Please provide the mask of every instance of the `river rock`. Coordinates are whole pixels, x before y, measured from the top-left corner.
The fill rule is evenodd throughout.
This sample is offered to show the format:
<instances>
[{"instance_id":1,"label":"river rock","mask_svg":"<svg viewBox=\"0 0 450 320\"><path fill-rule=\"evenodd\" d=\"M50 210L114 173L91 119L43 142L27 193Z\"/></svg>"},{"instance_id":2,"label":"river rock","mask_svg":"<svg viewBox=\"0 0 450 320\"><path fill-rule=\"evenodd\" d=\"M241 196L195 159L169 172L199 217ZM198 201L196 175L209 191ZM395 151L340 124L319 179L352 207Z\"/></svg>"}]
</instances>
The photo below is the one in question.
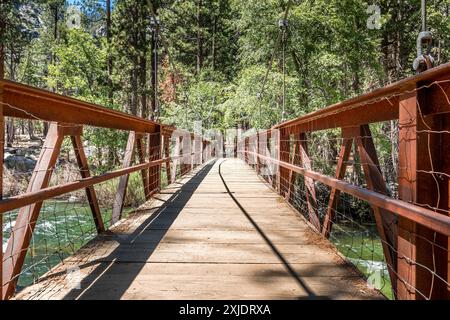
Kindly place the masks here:
<instances>
[{"instance_id":1,"label":"river rock","mask_svg":"<svg viewBox=\"0 0 450 320\"><path fill-rule=\"evenodd\" d=\"M8 169L12 169L19 172L28 172L33 171L36 165L37 161L28 157L26 157L18 155L11 155L7 157L6 157L4 161L5 164Z\"/></svg>"}]
</instances>

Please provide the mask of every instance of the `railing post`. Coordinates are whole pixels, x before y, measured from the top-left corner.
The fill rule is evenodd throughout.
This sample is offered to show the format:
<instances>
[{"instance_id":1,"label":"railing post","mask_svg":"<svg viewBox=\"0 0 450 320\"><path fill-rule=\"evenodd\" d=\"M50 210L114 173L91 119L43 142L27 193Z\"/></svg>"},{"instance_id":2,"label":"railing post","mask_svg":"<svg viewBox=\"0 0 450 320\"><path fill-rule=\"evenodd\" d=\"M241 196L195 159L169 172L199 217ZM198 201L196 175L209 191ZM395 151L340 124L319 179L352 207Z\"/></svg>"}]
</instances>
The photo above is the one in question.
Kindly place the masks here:
<instances>
[{"instance_id":1,"label":"railing post","mask_svg":"<svg viewBox=\"0 0 450 320\"><path fill-rule=\"evenodd\" d=\"M386 184L382 175L376 150L373 140L369 125L365 125L359 126L358 133L356 137L356 145L363 169L366 182L368 189L388 196ZM397 229L396 220L393 214L376 206L371 205L377 226L378 233L382 242L384 257L387 265L392 287L395 294L397 285L395 271L397 265L395 248L397 247Z\"/></svg>"},{"instance_id":2,"label":"railing post","mask_svg":"<svg viewBox=\"0 0 450 320\"><path fill-rule=\"evenodd\" d=\"M161 126L157 126L156 131L149 135L149 146L148 144L149 152L149 161L153 161L161 159L161 139L162 141L161 134L162 134L161 130ZM160 190L161 186L161 164L149 168L149 185L150 195Z\"/></svg>"},{"instance_id":3,"label":"railing post","mask_svg":"<svg viewBox=\"0 0 450 320\"><path fill-rule=\"evenodd\" d=\"M281 128L278 137L279 138L278 149L278 158L280 161L289 163L290 152L290 148L289 133L287 129ZM278 174L277 181L278 191L281 196L285 196L288 189L287 185L289 177L289 170L281 166L278 166Z\"/></svg>"},{"instance_id":4,"label":"railing post","mask_svg":"<svg viewBox=\"0 0 450 320\"><path fill-rule=\"evenodd\" d=\"M208 159L205 152L207 147L207 141L203 140L202 143L201 158L201 162L202 164L206 162Z\"/></svg>"},{"instance_id":5,"label":"railing post","mask_svg":"<svg viewBox=\"0 0 450 320\"><path fill-rule=\"evenodd\" d=\"M3 172L4 150L4 133L5 129L4 127L3 104L3 90L0 85L0 200L4 199L3 198ZM4 297L3 292L3 248L0 251L0 300L3 300ZM0 238L3 246L3 214L0 214Z\"/></svg>"},{"instance_id":6,"label":"railing post","mask_svg":"<svg viewBox=\"0 0 450 320\"><path fill-rule=\"evenodd\" d=\"M343 141L340 150L337 163L335 177L336 179L341 180L344 178L351 150L353 144L353 140L354 134L351 132L352 128L342 128L342 139ZM328 203L327 212L325 216L322 229L322 233L324 237L329 238L335 217L335 209L338 203L338 200L340 195L340 191L335 188L331 188L330 196Z\"/></svg>"},{"instance_id":7,"label":"railing post","mask_svg":"<svg viewBox=\"0 0 450 320\"><path fill-rule=\"evenodd\" d=\"M248 165L249 159L249 153L248 155L249 147L249 139L248 137L244 137L244 160Z\"/></svg>"},{"instance_id":8,"label":"railing post","mask_svg":"<svg viewBox=\"0 0 450 320\"><path fill-rule=\"evenodd\" d=\"M434 172L450 172L450 163L445 157L450 149L450 140L448 136L437 133L450 130L450 114L438 114L423 116L423 111L429 107L435 107L425 103L425 99L421 99L422 94L426 95L426 89L419 92L414 91L415 88L411 88L411 93L400 95L399 108L399 171L398 175L399 189L399 198L405 201L414 203L421 206L436 208L436 214L440 213L439 208L448 213L449 203L449 178L442 176L437 176ZM398 280L397 299L448 299L450 295L448 286L432 273L436 273L447 281L449 280L449 238L435 232L426 227L413 222L399 216L398 223L398 264L397 268Z\"/></svg>"},{"instance_id":9,"label":"railing post","mask_svg":"<svg viewBox=\"0 0 450 320\"><path fill-rule=\"evenodd\" d=\"M256 135L256 142L255 140L256 146L255 151L257 155L255 161L256 166L256 170L257 174L260 174L261 172L261 168L260 166L261 164L259 156L260 154L260 134L259 130L257 130Z\"/></svg>"},{"instance_id":10,"label":"railing post","mask_svg":"<svg viewBox=\"0 0 450 320\"><path fill-rule=\"evenodd\" d=\"M176 181L178 163L182 162L181 161L181 150L180 146L181 142L181 137L177 134L172 136L172 140L175 140L175 145L173 151L173 155L174 159L172 162L172 174L171 181L172 183ZM182 173L182 165L180 165L180 176Z\"/></svg>"},{"instance_id":11,"label":"railing post","mask_svg":"<svg viewBox=\"0 0 450 320\"><path fill-rule=\"evenodd\" d=\"M180 136L180 154L181 158L180 165L180 170L181 176L183 176L188 172L186 162L188 162L186 158L187 140L184 133Z\"/></svg>"},{"instance_id":12,"label":"railing post","mask_svg":"<svg viewBox=\"0 0 450 320\"><path fill-rule=\"evenodd\" d=\"M145 163L146 159L145 150L144 135L139 133L136 137L136 145L137 153L139 160L140 164ZM143 181L144 193L145 199L148 200L151 198L151 192L148 179L148 171L149 170L145 169L141 171L142 181Z\"/></svg>"},{"instance_id":13,"label":"railing post","mask_svg":"<svg viewBox=\"0 0 450 320\"><path fill-rule=\"evenodd\" d=\"M319 233L321 230L320 221L317 210L317 201L314 180L308 177L304 177L305 190L306 194L306 198L309 216L310 222L316 229ZM306 134L302 131L298 136L298 156L302 167L308 170L312 170L311 161L308 154L308 146ZM295 184L295 180L294 180L289 183Z\"/></svg>"},{"instance_id":14,"label":"railing post","mask_svg":"<svg viewBox=\"0 0 450 320\"><path fill-rule=\"evenodd\" d=\"M170 153L170 137L167 133L163 133L162 136L163 141L162 146L164 150L163 151L163 157L167 158L168 159L165 163L166 173L168 184L170 184L174 181L172 181L171 172Z\"/></svg>"},{"instance_id":15,"label":"railing post","mask_svg":"<svg viewBox=\"0 0 450 320\"><path fill-rule=\"evenodd\" d=\"M20 209L7 246L5 254L8 258L5 261L3 267L3 299L8 299L13 296L20 271L21 271L39 213L42 206L42 201L32 205L24 207ZM52 123L49 128L38 162L34 171L28 187L27 192L33 192L47 187L49 183L52 171L56 163L64 136L56 123Z\"/></svg>"},{"instance_id":16,"label":"railing post","mask_svg":"<svg viewBox=\"0 0 450 320\"><path fill-rule=\"evenodd\" d=\"M120 177L118 186L113 206L111 221L112 225L121 219L128 182L129 178L129 174ZM134 151L136 140L136 132L130 132L128 138L123 160L122 167L125 168L130 167L134 157Z\"/></svg>"},{"instance_id":17,"label":"railing post","mask_svg":"<svg viewBox=\"0 0 450 320\"><path fill-rule=\"evenodd\" d=\"M300 164L300 141L298 141L300 138L300 134L297 139L294 139L293 151L290 155L290 159L289 163L291 164L298 165ZM289 180L288 178L289 184L288 189L285 197L286 201L290 202L291 200L292 194L292 190L295 184L296 176L296 174L291 170L289 170Z\"/></svg>"},{"instance_id":18,"label":"railing post","mask_svg":"<svg viewBox=\"0 0 450 320\"><path fill-rule=\"evenodd\" d=\"M188 170L192 171L194 169L195 155L195 135L190 135L190 140L189 144L190 144L189 149L190 169Z\"/></svg>"},{"instance_id":19,"label":"railing post","mask_svg":"<svg viewBox=\"0 0 450 320\"><path fill-rule=\"evenodd\" d=\"M89 167L81 138L82 132L82 126L78 126L74 133L74 134L70 135L73 147L74 148L78 166L79 166L80 174L82 178L88 178L91 176ZM85 189L87 198L90 206L96 228L97 232L100 233L104 232L105 230L104 224L95 190L96 189L92 186Z\"/></svg>"}]
</instances>

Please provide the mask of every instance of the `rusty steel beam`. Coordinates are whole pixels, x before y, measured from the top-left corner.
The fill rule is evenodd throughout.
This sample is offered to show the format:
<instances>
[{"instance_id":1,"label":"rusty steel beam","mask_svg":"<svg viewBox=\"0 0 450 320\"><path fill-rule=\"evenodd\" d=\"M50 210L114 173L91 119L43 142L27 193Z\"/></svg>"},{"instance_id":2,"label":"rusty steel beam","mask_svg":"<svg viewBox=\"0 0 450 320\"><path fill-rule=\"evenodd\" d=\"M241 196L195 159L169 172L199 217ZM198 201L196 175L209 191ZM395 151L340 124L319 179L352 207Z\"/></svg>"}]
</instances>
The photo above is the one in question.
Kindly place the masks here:
<instances>
[{"instance_id":1,"label":"rusty steel beam","mask_svg":"<svg viewBox=\"0 0 450 320\"><path fill-rule=\"evenodd\" d=\"M136 148L138 156L139 162L141 164L146 162L145 147L144 137L141 133L136 136ZM144 191L144 195L147 201L151 198L151 192L149 184L149 180L148 171L149 170L145 169L141 171L141 175L143 183Z\"/></svg>"},{"instance_id":2,"label":"rusty steel beam","mask_svg":"<svg viewBox=\"0 0 450 320\"><path fill-rule=\"evenodd\" d=\"M276 129L295 127L295 130L306 132L322 130L341 127L348 127L371 123L398 119L398 95L402 94L406 91L422 86L428 86L434 81L441 81L450 75L450 62L437 67L429 70L409 78L405 79L351 99L332 105L328 107L298 118L274 126L273 128ZM421 91L429 92L429 97L432 97L433 101L444 101L450 94L450 86L447 82L438 85L436 84L428 88L423 88ZM444 104L432 103L436 106L428 110L424 109L425 114L436 112L450 112L450 106Z\"/></svg>"},{"instance_id":3,"label":"rusty steel beam","mask_svg":"<svg viewBox=\"0 0 450 320\"><path fill-rule=\"evenodd\" d=\"M343 128L342 131L343 142L340 151L335 174L335 179L341 180L344 178L346 171L353 143L353 139L354 135L351 128ZM327 238L329 238L332 229L332 225L334 221L335 215L335 209L338 203L340 195L340 190L335 188L331 188L330 196L327 209L327 212L324 219L322 230L322 235Z\"/></svg>"},{"instance_id":4,"label":"rusty steel beam","mask_svg":"<svg viewBox=\"0 0 450 320\"><path fill-rule=\"evenodd\" d=\"M35 201L27 206L22 206L19 211L15 224L11 231L11 237L9 238L5 254L6 258L4 262L2 271L3 275L3 299L8 299L13 296L20 272L22 268L31 239L43 202L41 201ZM35 192L43 189L48 186L52 172L57 160L64 137L59 127L56 123L52 123L50 127L37 164L28 186L27 193Z\"/></svg>"},{"instance_id":5,"label":"rusty steel beam","mask_svg":"<svg viewBox=\"0 0 450 320\"><path fill-rule=\"evenodd\" d=\"M286 195L285 196L285 200L289 202L291 201L292 195L292 190L295 184L296 176L292 170L290 170L289 173L289 187ZM292 155L290 158L290 163L296 165L300 164L299 163L299 157L298 153L300 148L300 142L298 141L294 141ZM259 163L259 159L258 157L258 161Z\"/></svg>"},{"instance_id":6,"label":"rusty steel beam","mask_svg":"<svg viewBox=\"0 0 450 320\"><path fill-rule=\"evenodd\" d=\"M382 175L376 150L373 140L369 125L363 125L357 128L358 133L355 139L358 152L364 172L367 188L381 194L388 195L386 184ZM380 236L384 256L388 269L391 282L394 293L396 293L396 277L395 272L397 263L396 258L397 256L395 250L397 246L397 228L395 216L391 213L374 205L371 205L374 215L379 236Z\"/></svg>"},{"instance_id":7,"label":"rusty steel beam","mask_svg":"<svg viewBox=\"0 0 450 320\"><path fill-rule=\"evenodd\" d=\"M95 185L121 176L162 164L168 160L177 159L181 157L173 157L169 158L166 158L116 170L100 175L78 180L61 185L49 187L36 191L28 192L24 194L4 199L0 201L0 214L39 202L41 202L58 196Z\"/></svg>"},{"instance_id":8,"label":"rusty steel beam","mask_svg":"<svg viewBox=\"0 0 450 320\"><path fill-rule=\"evenodd\" d=\"M5 129L4 125L3 106L2 102L3 96L0 90L0 202L3 198L3 173L4 151L4 141ZM0 251L0 300L3 300L3 247ZM3 246L3 216L4 215L0 214L0 237Z\"/></svg>"},{"instance_id":9,"label":"rusty steel beam","mask_svg":"<svg viewBox=\"0 0 450 320\"><path fill-rule=\"evenodd\" d=\"M85 125L115 129L148 133L157 132L161 125L155 122L103 107L97 105L32 87L6 80L0 80L0 92L3 98L3 114L4 116L47 121Z\"/></svg>"},{"instance_id":10,"label":"rusty steel beam","mask_svg":"<svg viewBox=\"0 0 450 320\"><path fill-rule=\"evenodd\" d=\"M128 186L129 174L127 174L120 177L118 186L113 206L111 221L112 225L117 222L121 219L123 207L125 199L127 186ZM125 149L125 153L122 165L123 168L127 168L131 166L134 156L134 150L136 142L136 132L130 132L128 138L127 143Z\"/></svg>"},{"instance_id":11,"label":"rusty steel beam","mask_svg":"<svg viewBox=\"0 0 450 320\"><path fill-rule=\"evenodd\" d=\"M399 172L398 176L399 190L399 199L439 209L435 214L446 218L449 206L449 178L444 175L436 177L432 172L448 172L450 167L448 152L450 148L450 140L447 135L433 134L432 132L450 131L450 114L439 114L424 116L422 111L425 106L421 92L402 95L399 107L400 112L399 125ZM398 217L398 278L397 282L399 299L450 299L450 294L448 285L431 273L434 272L447 281L449 280L449 237L445 234L436 234L433 229L426 225L420 225L416 221Z\"/></svg>"},{"instance_id":12,"label":"rusty steel beam","mask_svg":"<svg viewBox=\"0 0 450 320\"><path fill-rule=\"evenodd\" d=\"M278 137L278 159L284 162L289 162L290 148L290 140L289 142L290 136L288 130L282 128ZM279 166L278 168L277 185L277 189L280 195L284 197L287 193L288 189L289 170L283 166Z\"/></svg>"},{"instance_id":13,"label":"rusty steel beam","mask_svg":"<svg viewBox=\"0 0 450 320\"><path fill-rule=\"evenodd\" d=\"M169 135L163 133L161 137L162 137L162 146L163 150L162 151L164 152L162 157L165 158L171 157L170 156L170 136L167 136ZM168 184L171 184L172 182L171 169L170 159L169 161L165 162L166 174Z\"/></svg>"},{"instance_id":14,"label":"rusty steel beam","mask_svg":"<svg viewBox=\"0 0 450 320\"><path fill-rule=\"evenodd\" d=\"M314 180L308 177L305 177L304 180L306 196L308 210L309 214L310 222L316 229L319 233L321 230L320 221L319 216L317 210L317 201ZM312 170L311 161L308 154L308 146L305 133L299 133L299 152L301 164L304 168L308 170Z\"/></svg>"},{"instance_id":15,"label":"rusty steel beam","mask_svg":"<svg viewBox=\"0 0 450 320\"><path fill-rule=\"evenodd\" d=\"M161 133L158 129L158 132L153 134L149 135L148 140L148 149L149 161L155 161L162 158L161 152L162 148L161 147L162 137ZM161 186L161 164L149 168L148 173L148 178L149 186L148 188L151 194L152 194L160 190Z\"/></svg>"},{"instance_id":16,"label":"rusty steel beam","mask_svg":"<svg viewBox=\"0 0 450 320\"><path fill-rule=\"evenodd\" d=\"M286 162L277 160L267 156L257 155L261 158L274 163L288 170L291 170L324 184L368 202L373 205L391 212L420 224L446 236L450 236L450 217L435 213L434 211L424 208L399 200L387 196L373 191L368 190L334 178L290 164ZM247 150L248 154L256 154Z\"/></svg>"},{"instance_id":17,"label":"rusty steel beam","mask_svg":"<svg viewBox=\"0 0 450 320\"><path fill-rule=\"evenodd\" d=\"M86 155L85 154L84 149L81 138L81 135L71 135L71 139L72 143L75 153L80 172L81 178L88 178L91 176ZM97 232L101 233L105 231L103 220L97 198L95 190L93 186L90 186L85 189L88 201L93 217Z\"/></svg>"}]
</instances>

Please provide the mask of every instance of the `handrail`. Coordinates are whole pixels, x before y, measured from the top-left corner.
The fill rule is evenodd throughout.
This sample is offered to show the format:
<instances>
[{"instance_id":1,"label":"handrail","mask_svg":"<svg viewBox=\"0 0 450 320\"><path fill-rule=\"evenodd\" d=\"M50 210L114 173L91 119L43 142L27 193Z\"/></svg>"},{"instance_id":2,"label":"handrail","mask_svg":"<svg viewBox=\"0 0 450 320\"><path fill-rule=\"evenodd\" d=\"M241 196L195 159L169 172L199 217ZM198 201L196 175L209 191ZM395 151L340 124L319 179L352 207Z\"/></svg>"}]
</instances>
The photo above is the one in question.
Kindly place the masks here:
<instances>
[{"instance_id":1,"label":"handrail","mask_svg":"<svg viewBox=\"0 0 450 320\"><path fill-rule=\"evenodd\" d=\"M365 94L340 102L319 110L297 118L274 125L272 129L281 129L296 126L301 126L302 131L315 131L341 127L353 126L370 123L393 120L398 118L398 109L397 102L399 95L416 90L420 86L431 86L430 81L437 81L441 80L443 76L450 74L450 62L413 76L399 81ZM446 86L445 90L450 94L450 86ZM434 93L442 95L441 88ZM450 112L450 110L444 110L440 112Z\"/></svg>"},{"instance_id":2,"label":"handrail","mask_svg":"<svg viewBox=\"0 0 450 320\"><path fill-rule=\"evenodd\" d=\"M75 124L86 125L145 133L152 133L157 132L160 123L142 118L94 104L29 86L8 80L0 80L0 102L3 107L3 115L12 117Z\"/></svg>"},{"instance_id":3,"label":"handrail","mask_svg":"<svg viewBox=\"0 0 450 320\"><path fill-rule=\"evenodd\" d=\"M161 189L162 165L165 165L169 185L176 177L179 164L181 177L196 167L198 160L202 163L209 160L209 142L202 137L190 132L108 108L14 82L0 79L0 122L4 123L3 117L10 117L51 122L46 138L26 193L0 200L0 222L5 213L16 209L20 209L10 233L6 253L0 252L0 300L9 298L14 294L18 276L21 272L43 201L85 188L97 232L102 233L106 230L94 185L116 178L120 178L115 196L112 212L111 222L119 221L124 206L129 176L133 172L141 171L144 194L146 200ZM130 131L122 164L122 168L96 176L90 176L89 164L84 150L82 137L84 125L105 128ZM81 175L81 179L49 187L50 177L60 154L62 143L65 137L70 137ZM171 156L171 142L175 142L175 149L178 155ZM140 164L130 165L137 154ZM191 153L192 144L196 151L200 146L200 151ZM194 159L197 154L205 154L199 159ZM171 139L167 138L173 133L177 134ZM198 147L198 138L203 142ZM180 158L188 161L177 161ZM4 255L9 258L3 260ZM190 139L191 143L185 144ZM0 169L0 179L2 174Z\"/></svg>"},{"instance_id":4,"label":"handrail","mask_svg":"<svg viewBox=\"0 0 450 320\"><path fill-rule=\"evenodd\" d=\"M320 182L332 188L334 188L375 205L378 207L397 214L445 235L450 237L450 217L444 215L438 214L431 210L414 205L376 192L353 185L344 181L333 178L289 163L265 156L249 151L242 151L258 157L262 159L279 165L287 169L303 175L307 177Z\"/></svg>"},{"instance_id":5,"label":"handrail","mask_svg":"<svg viewBox=\"0 0 450 320\"><path fill-rule=\"evenodd\" d=\"M49 187L33 192L28 192L24 194L0 200L0 216L6 212L20 208L37 202L41 202L68 193L85 188L138 171L144 170L171 161L185 157L187 155L179 155L156 160L113 171L100 175L81 179L61 185ZM191 153L191 155L195 155L199 153Z\"/></svg>"}]
</instances>

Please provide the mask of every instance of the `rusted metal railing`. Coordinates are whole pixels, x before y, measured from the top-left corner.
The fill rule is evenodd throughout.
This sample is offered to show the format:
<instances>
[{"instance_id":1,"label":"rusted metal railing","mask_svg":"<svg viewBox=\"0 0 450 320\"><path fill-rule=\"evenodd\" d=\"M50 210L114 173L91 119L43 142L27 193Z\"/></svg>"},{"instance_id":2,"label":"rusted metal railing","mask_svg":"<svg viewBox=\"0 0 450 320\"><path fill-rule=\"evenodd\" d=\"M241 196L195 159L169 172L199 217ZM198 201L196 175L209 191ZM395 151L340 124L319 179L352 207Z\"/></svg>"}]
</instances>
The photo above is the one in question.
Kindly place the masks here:
<instances>
[{"instance_id":1,"label":"rusted metal railing","mask_svg":"<svg viewBox=\"0 0 450 320\"><path fill-rule=\"evenodd\" d=\"M325 237L330 237L339 209L339 200L345 194L365 201L371 207L394 295L398 299L450 299L450 263L449 247L450 225L450 160L450 62L423 73L312 113L274 126L271 130L248 136L239 142L239 156L253 166L288 201L297 207L302 207L308 220L315 229ZM381 140L389 143L392 151L392 171L397 180L387 183L388 175L380 162L377 152ZM351 173L354 177L359 169L356 165L362 168L364 180L359 186L346 177ZM320 161L335 169L335 177L330 176L330 172L321 171ZM303 206L298 204L293 194L301 189ZM336 151L328 157L322 144L327 144L328 148ZM375 137L372 131L381 127L380 136ZM319 193L319 189L327 193L327 200Z\"/></svg>"},{"instance_id":2,"label":"rusted metal railing","mask_svg":"<svg viewBox=\"0 0 450 320\"><path fill-rule=\"evenodd\" d=\"M9 81L1 80L0 85L0 135L1 146L0 185L3 185L3 153L4 147L5 117L44 121L50 122L42 149L28 186L28 192L0 200L0 222L6 212L19 208L18 215L11 232L5 253L0 252L0 267L1 299L8 299L13 296L30 245L30 241L44 201L84 188L98 233L103 233L107 228L102 218L94 186L115 178L119 179L116 195L112 207L111 224L121 219L128 182L131 173L141 172L145 200L161 188L161 170L164 165L169 185L176 179L178 166L180 175L185 175L196 166L208 160L210 155L209 142L198 136L175 128L89 103ZM84 126L123 130L129 132L121 169L113 170L97 176L91 176L88 161L82 139ZM51 176L58 159L63 141L65 137L69 137L74 149L81 179L60 185L49 186ZM137 154L139 164L132 165ZM3 239L2 228L0 228L0 238Z\"/></svg>"}]
</instances>

